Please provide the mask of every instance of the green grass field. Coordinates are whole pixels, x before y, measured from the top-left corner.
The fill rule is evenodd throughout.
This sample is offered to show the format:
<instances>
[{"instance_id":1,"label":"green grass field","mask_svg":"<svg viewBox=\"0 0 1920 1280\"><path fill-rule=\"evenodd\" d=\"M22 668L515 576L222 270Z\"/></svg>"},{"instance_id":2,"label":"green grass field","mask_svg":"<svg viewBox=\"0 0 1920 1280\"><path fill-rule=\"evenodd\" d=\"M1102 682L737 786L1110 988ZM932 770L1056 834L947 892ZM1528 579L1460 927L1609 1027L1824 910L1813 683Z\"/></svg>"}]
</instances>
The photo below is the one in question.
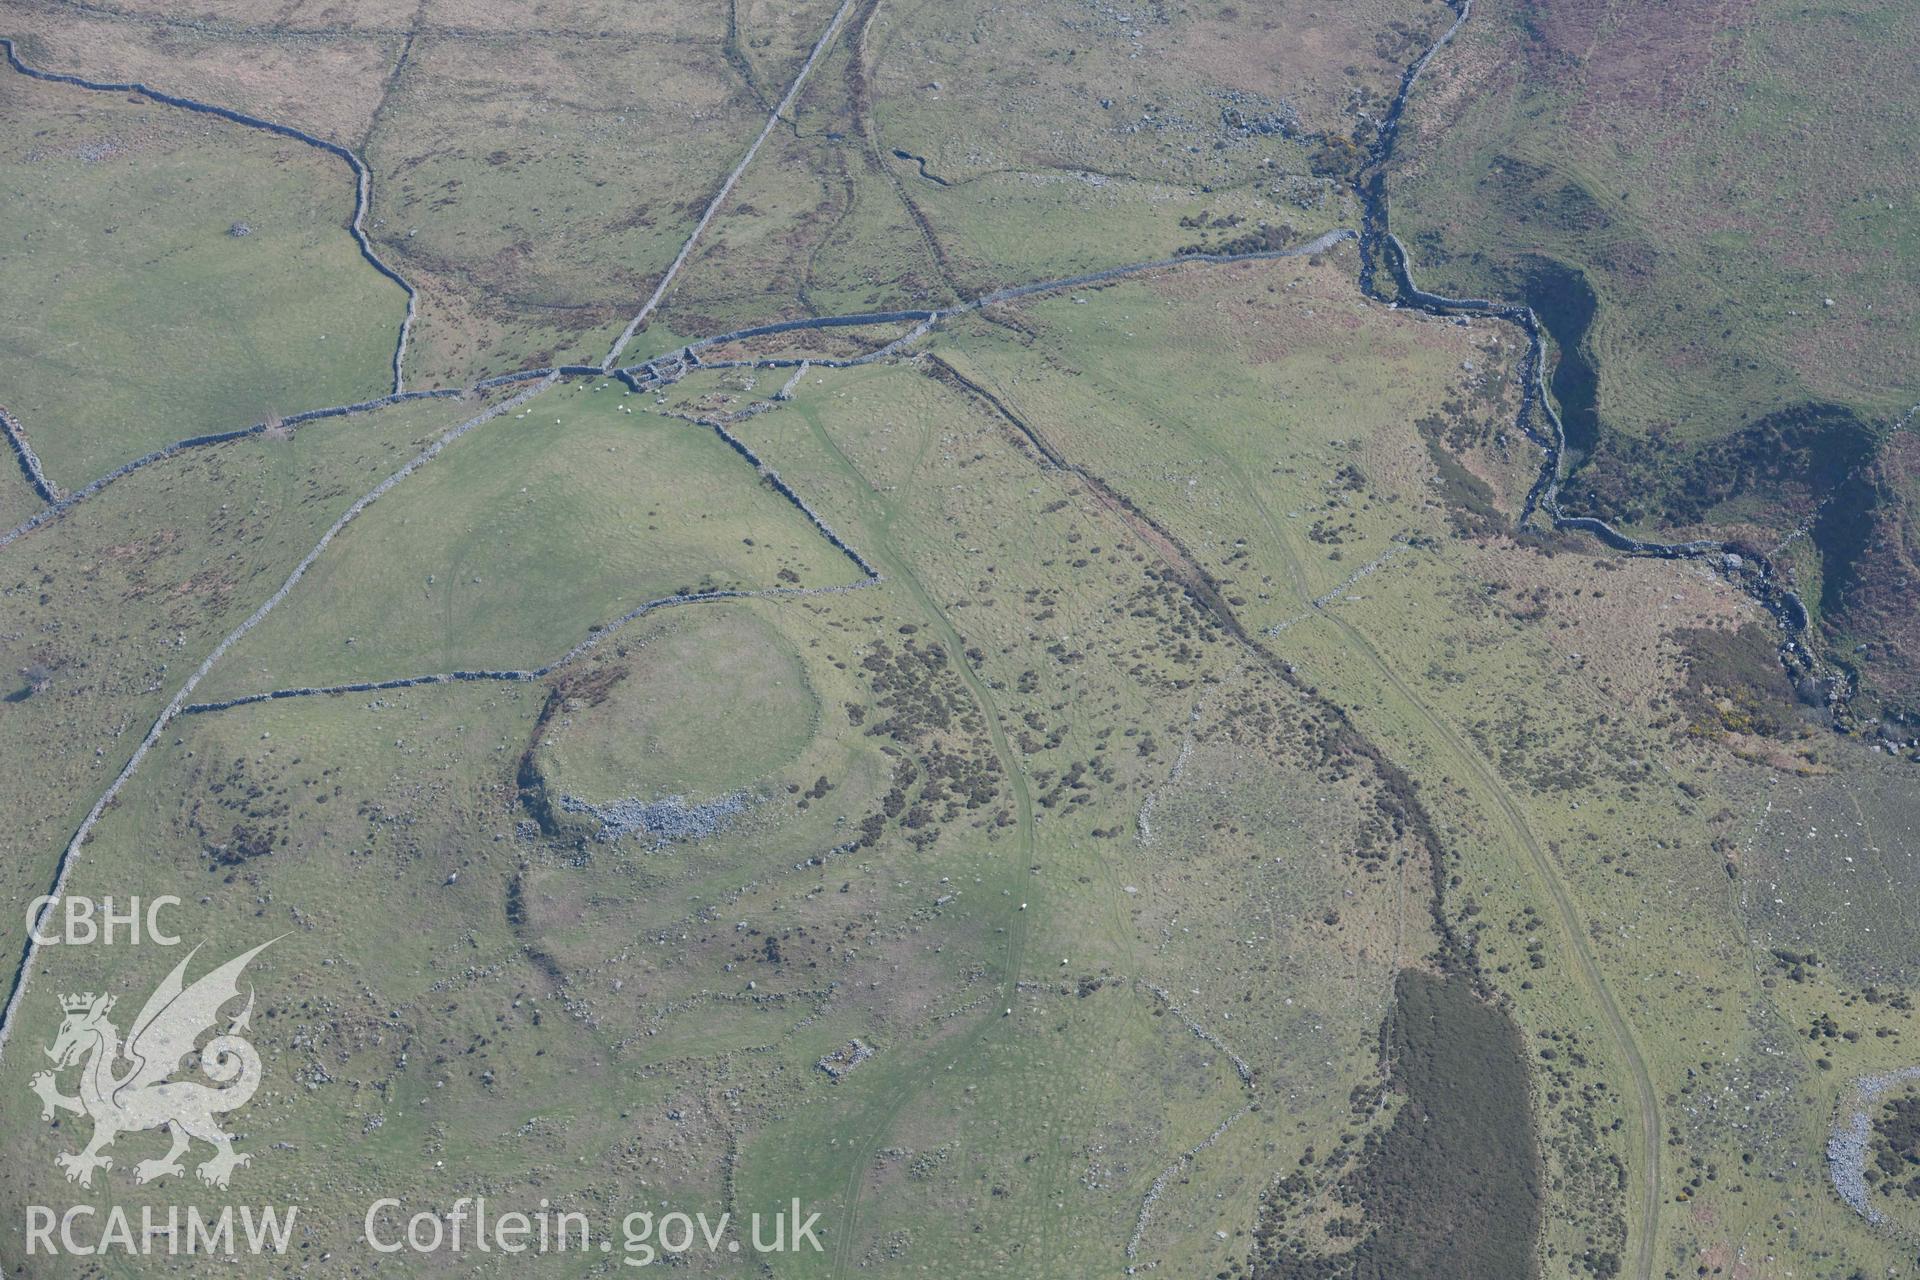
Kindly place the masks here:
<instances>
[{"instance_id":1,"label":"green grass field","mask_svg":"<svg viewBox=\"0 0 1920 1280\"><path fill-rule=\"evenodd\" d=\"M723 794L753 784L794 761L805 747L822 711L808 684L805 670L776 628L745 609L716 606L666 620L637 653L634 673L604 700L575 712L547 738L538 762L550 785L589 800L611 800L632 794L637 783L662 797L695 790Z\"/></svg>"},{"instance_id":2,"label":"green grass field","mask_svg":"<svg viewBox=\"0 0 1920 1280\"><path fill-rule=\"evenodd\" d=\"M393 349L405 310L405 294L363 260L345 227L353 205L353 174L342 161L297 143L162 106L27 80L9 70L0 79L0 108L16 123L0 153L0 180L16 248L0 266L0 285L14 301L0 325L0 357L7 407L23 422L52 481L75 489L121 462L184 437L244 427L278 414L365 400L391 390Z\"/></svg>"},{"instance_id":3,"label":"green grass field","mask_svg":"<svg viewBox=\"0 0 1920 1280\"><path fill-rule=\"evenodd\" d=\"M51 883L55 858L170 696L212 647L269 595L336 517L439 432L476 412L478 404L422 402L306 426L281 439L260 437L197 451L134 473L7 550L9 567L0 586L14 622L0 637L0 667L10 679L1 705L10 751L4 800L16 816L4 831L5 915L0 927L9 976L18 960L27 903ZM25 668L47 669L48 688L25 698Z\"/></svg>"},{"instance_id":4,"label":"green grass field","mask_svg":"<svg viewBox=\"0 0 1920 1280\"><path fill-rule=\"evenodd\" d=\"M634 401L614 383L558 388L478 430L409 483L409 503L378 504L344 533L337 550L317 566L298 596L249 637L207 692L210 696L456 670L538 667L553 662L603 624L650 600L690 591L837 585L859 580L859 571L707 428L630 408Z\"/></svg>"}]
</instances>

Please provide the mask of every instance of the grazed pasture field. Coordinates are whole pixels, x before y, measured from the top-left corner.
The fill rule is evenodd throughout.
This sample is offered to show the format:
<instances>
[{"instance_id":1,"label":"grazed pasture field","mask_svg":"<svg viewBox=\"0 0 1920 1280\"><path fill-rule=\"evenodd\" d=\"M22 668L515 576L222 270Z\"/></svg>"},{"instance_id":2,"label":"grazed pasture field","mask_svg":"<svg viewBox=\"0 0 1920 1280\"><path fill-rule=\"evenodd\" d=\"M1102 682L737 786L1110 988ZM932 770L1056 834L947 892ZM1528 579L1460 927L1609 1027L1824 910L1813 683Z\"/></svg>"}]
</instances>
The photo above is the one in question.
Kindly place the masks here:
<instances>
[{"instance_id":1,"label":"grazed pasture field","mask_svg":"<svg viewBox=\"0 0 1920 1280\"><path fill-rule=\"evenodd\" d=\"M297 143L151 103L140 104L9 74L0 83L0 108L10 120L0 171L13 217L0 284L10 299L0 343L9 372L5 405L28 426L37 453L55 483L70 489L147 450L202 432L243 427L281 413L372 398L390 389L393 336L406 307L403 292L365 267L343 225L352 211L352 190L345 165Z\"/></svg>"}]
</instances>

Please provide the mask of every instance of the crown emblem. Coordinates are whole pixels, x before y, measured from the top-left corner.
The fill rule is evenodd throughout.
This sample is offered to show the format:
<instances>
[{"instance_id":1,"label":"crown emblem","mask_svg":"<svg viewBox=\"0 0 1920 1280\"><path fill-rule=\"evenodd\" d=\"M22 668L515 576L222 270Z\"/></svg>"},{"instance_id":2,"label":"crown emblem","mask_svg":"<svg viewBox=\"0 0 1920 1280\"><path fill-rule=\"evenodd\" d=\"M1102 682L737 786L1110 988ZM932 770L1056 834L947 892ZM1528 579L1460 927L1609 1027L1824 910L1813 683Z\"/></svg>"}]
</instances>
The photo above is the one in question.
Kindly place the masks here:
<instances>
[{"instance_id":1,"label":"crown emblem","mask_svg":"<svg viewBox=\"0 0 1920 1280\"><path fill-rule=\"evenodd\" d=\"M123 1042L107 1016L117 997L105 991L58 994L65 1017L46 1053L54 1068L34 1074L28 1086L41 1102L41 1120L52 1122L61 1111L94 1123L92 1136L81 1151L61 1153L54 1160L69 1181L88 1188L97 1174L113 1167L114 1157L103 1153L119 1136L166 1128L174 1143L165 1156L137 1162L131 1172L139 1184L182 1174L190 1140L211 1146L214 1154L194 1171L201 1184L226 1189L233 1171L251 1161L214 1117L246 1106L265 1077L261 1057L246 1036L253 1007L252 989L241 985L246 966L272 942L260 944L188 983L184 980L196 950L178 962L145 1003ZM60 1091L56 1073L74 1069L81 1071L77 1096ZM210 1083L172 1079L190 1057ZM220 1012L245 994L247 1008L225 1020Z\"/></svg>"}]
</instances>

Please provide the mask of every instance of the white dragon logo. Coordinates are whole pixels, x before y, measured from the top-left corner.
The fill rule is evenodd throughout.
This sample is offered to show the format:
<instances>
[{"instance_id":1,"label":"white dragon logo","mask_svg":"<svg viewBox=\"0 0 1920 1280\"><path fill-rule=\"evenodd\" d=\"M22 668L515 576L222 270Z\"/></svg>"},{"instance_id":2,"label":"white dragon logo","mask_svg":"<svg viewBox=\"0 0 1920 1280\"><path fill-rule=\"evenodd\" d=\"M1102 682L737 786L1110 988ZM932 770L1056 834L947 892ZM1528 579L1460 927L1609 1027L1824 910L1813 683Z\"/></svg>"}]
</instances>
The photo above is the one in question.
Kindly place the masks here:
<instances>
[{"instance_id":1,"label":"white dragon logo","mask_svg":"<svg viewBox=\"0 0 1920 1280\"><path fill-rule=\"evenodd\" d=\"M238 956L186 987L182 977L198 946L160 984L136 1016L124 1046L107 1016L115 1000L110 994L62 996L65 1017L48 1055L60 1070L84 1061L77 1097L59 1093L53 1070L36 1073L30 1086L43 1102L42 1118L51 1120L57 1110L92 1117L95 1128L85 1150L56 1157L68 1180L90 1187L95 1169L112 1169L113 1160L102 1153L120 1134L166 1127L173 1145L164 1158L139 1161L133 1171L140 1184L185 1172L180 1161L194 1138L214 1147L214 1155L195 1170L202 1183L225 1189L233 1170L252 1158L234 1151L231 1138L213 1118L247 1104L259 1086L263 1070L257 1051L242 1034L248 1027L254 1001L249 988L246 1005L226 1029L199 1049L200 1069L219 1087L169 1080L203 1033L216 1027L221 1008L241 994L237 983L244 967L272 941ZM114 1072L121 1059L131 1064L122 1075Z\"/></svg>"}]
</instances>

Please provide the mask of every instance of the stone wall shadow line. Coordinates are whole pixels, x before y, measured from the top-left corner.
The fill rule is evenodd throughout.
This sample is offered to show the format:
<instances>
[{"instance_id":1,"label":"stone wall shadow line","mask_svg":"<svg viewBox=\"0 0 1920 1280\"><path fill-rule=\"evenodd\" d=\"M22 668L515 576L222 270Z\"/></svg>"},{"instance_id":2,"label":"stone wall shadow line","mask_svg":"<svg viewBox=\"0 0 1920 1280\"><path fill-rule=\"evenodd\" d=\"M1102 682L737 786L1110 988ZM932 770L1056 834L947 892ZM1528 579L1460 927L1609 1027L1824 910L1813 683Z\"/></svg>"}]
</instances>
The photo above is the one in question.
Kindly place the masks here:
<instances>
[{"instance_id":1,"label":"stone wall shadow line","mask_svg":"<svg viewBox=\"0 0 1920 1280\"><path fill-rule=\"evenodd\" d=\"M21 425L8 410L0 405L0 425L14 450L23 474L37 495L48 504L60 502L60 492L48 478Z\"/></svg>"},{"instance_id":2,"label":"stone wall shadow line","mask_svg":"<svg viewBox=\"0 0 1920 1280\"><path fill-rule=\"evenodd\" d=\"M117 466L78 489L51 499L48 506L0 535L0 550L43 526L57 520L76 505L92 497L121 478L190 449L221 444L265 434L269 428L264 422L233 430L196 435L175 441ZM281 427L292 430L313 422L367 412L414 400L458 398L469 393L461 389L433 389L395 393L352 404L305 411L279 419Z\"/></svg>"},{"instance_id":3,"label":"stone wall shadow line","mask_svg":"<svg viewBox=\"0 0 1920 1280\"><path fill-rule=\"evenodd\" d=\"M729 589L679 594L649 600L609 622L598 626L589 636L552 662L536 668L459 670L376 680L363 680L324 686L294 686L209 702L184 704L177 713L182 716L214 713L272 701L315 696L333 696L466 682L529 682L543 679L577 661L626 624L664 608L741 600L838 594L877 585L882 579L877 575L843 586L807 588Z\"/></svg>"}]
</instances>

